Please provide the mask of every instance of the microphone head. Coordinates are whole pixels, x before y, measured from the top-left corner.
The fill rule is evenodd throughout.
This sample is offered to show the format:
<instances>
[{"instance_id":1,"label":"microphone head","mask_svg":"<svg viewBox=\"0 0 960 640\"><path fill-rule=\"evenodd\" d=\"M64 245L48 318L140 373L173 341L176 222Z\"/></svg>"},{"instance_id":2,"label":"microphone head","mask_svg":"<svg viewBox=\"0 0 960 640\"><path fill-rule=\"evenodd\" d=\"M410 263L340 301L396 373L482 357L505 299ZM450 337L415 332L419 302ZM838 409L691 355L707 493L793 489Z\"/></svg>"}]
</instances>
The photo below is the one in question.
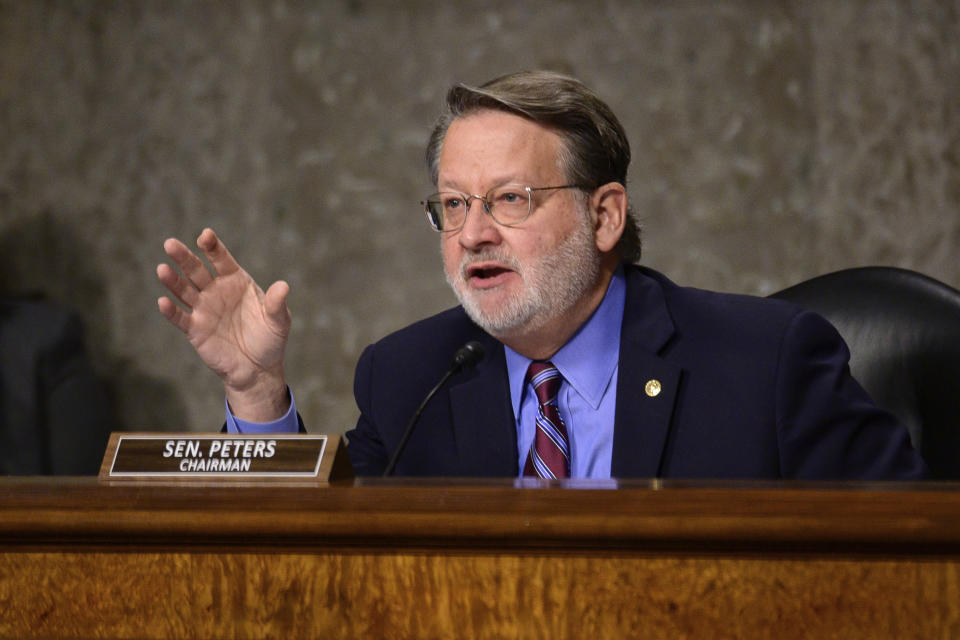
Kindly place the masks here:
<instances>
[{"instance_id":1,"label":"microphone head","mask_svg":"<svg viewBox=\"0 0 960 640\"><path fill-rule=\"evenodd\" d=\"M481 361L485 354L483 346L478 341L470 341L458 349L454 356L451 367L455 372L463 370L468 370L474 367Z\"/></svg>"}]
</instances>

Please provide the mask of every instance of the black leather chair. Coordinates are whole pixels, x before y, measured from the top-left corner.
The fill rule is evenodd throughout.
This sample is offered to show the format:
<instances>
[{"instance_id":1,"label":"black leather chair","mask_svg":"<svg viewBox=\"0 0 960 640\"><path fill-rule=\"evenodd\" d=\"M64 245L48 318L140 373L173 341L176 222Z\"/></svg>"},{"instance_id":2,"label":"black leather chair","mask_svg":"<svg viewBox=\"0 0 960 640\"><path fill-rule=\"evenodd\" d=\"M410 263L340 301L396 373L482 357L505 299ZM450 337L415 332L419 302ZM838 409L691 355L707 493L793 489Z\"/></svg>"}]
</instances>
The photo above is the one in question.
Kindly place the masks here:
<instances>
[{"instance_id":1,"label":"black leather chair","mask_svg":"<svg viewBox=\"0 0 960 640\"><path fill-rule=\"evenodd\" d=\"M772 297L790 301L821 314L835 326L850 348L852 373L878 405L894 414L908 427L912 441L927 462L933 479L960 479L960 292L936 280L912 271L887 267L865 267L844 270L817 277L776 293Z\"/></svg>"}]
</instances>

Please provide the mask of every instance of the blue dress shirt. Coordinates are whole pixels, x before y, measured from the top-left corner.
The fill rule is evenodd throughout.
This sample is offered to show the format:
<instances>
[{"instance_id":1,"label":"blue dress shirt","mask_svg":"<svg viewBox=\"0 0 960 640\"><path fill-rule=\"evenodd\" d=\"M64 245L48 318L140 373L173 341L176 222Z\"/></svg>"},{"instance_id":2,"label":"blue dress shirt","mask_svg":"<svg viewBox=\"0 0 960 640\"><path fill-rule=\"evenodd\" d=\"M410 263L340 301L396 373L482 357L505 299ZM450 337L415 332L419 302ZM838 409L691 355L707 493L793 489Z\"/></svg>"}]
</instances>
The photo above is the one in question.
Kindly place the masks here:
<instances>
[{"instance_id":1,"label":"blue dress shirt","mask_svg":"<svg viewBox=\"0 0 960 640\"><path fill-rule=\"evenodd\" d=\"M570 451L570 478L610 478L613 442L620 335L625 301L625 278L621 267L614 275L602 302L588 320L550 360L564 376L558 400L560 416L567 428ZM530 385L524 385L524 379L531 360L505 346L506 358L513 409L516 420L519 468L521 475L535 434L538 403Z\"/></svg>"},{"instance_id":2,"label":"blue dress shirt","mask_svg":"<svg viewBox=\"0 0 960 640\"><path fill-rule=\"evenodd\" d=\"M288 388L290 407L285 415L275 421L263 423L250 422L234 417L228 404L225 399L227 433L238 434L287 433L298 433L299 427L295 403L292 391Z\"/></svg>"}]
</instances>

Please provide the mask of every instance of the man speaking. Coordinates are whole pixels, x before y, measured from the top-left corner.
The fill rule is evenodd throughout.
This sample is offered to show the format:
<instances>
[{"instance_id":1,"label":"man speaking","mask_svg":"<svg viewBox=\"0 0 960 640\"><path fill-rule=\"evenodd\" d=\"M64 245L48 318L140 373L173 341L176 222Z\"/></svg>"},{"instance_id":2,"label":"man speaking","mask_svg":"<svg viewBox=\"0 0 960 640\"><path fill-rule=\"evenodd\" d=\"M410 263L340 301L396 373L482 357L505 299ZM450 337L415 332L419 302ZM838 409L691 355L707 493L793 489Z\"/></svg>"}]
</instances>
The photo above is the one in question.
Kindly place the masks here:
<instances>
[{"instance_id":1,"label":"man speaking","mask_svg":"<svg viewBox=\"0 0 960 640\"><path fill-rule=\"evenodd\" d=\"M446 276L461 305L411 325L366 348L357 366L354 389L360 415L356 428L347 433L349 456L358 475L382 474L422 400L450 368L451 358L465 343L478 342L486 356L475 366L458 373L423 407L423 416L395 464L397 475L472 476L872 479L922 479L926 466L911 446L906 429L875 405L848 373L846 345L825 320L788 303L679 287L659 273L638 265L641 238L625 189L630 150L623 128L608 106L577 80L550 72L520 72L477 87L453 86L427 146L427 163L436 192L423 201L428 222L438 233ZM157 276L184 308L165 296L158 301L160 312L185 333L203 361L221 377L226 389L228 431L297 431L299 419L284 375L283 356L290 325L285 281L262 291L209 228L196 241L214 269L212 274L182 242L170 238L163 246L180 271L161 263Z\"/></svg>"}]
</instances>

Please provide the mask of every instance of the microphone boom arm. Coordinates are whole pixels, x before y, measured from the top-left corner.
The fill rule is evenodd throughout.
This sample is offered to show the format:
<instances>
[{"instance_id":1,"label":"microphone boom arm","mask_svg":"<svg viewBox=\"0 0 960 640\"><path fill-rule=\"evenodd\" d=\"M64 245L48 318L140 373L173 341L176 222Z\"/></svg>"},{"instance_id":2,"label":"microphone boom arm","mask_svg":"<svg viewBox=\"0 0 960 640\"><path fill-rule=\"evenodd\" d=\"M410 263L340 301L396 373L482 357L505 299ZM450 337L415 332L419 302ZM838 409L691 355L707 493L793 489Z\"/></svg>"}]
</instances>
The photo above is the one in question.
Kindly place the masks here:
<instances>
[{"instance_id":1,"label":"microphone boom arm","mask_svg":"<svg viewBox=\"0 0 960 640\"><path fill-rule=\"evenodd\" d=\"M473 368L484 357L484 349L478 342L472 341L462 346L455 354L451 366L438 383L434 386L421 403L411 418L406 427L400 441L381 477L390 477L402 452L403 452L415 426L428 403L443 385L448 381L450 377L464 369Z\"/></svg>"}]
</instances>

